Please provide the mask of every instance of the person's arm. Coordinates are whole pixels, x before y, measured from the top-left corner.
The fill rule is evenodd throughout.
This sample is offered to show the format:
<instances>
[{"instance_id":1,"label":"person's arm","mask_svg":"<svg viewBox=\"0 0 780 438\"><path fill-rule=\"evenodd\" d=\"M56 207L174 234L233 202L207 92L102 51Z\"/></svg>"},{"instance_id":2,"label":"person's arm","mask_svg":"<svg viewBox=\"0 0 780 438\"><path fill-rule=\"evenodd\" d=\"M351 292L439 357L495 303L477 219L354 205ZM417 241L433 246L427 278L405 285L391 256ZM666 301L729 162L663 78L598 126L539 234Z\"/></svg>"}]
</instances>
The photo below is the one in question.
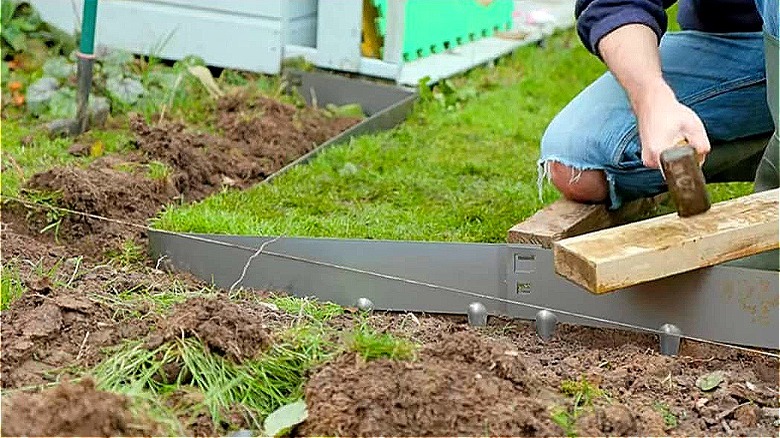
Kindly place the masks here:
<instances>
[{"instance_id":1,"label":"person's arm","mask_svg":"<svg viewBox=\"0 0 780 438\"><path fill-rule=\"evenodd\" d=\"M578 34L584 46L603 61L626 91L638 123L643 162L649 167L657 168L660 153L665 149L673 146L683 139L695 147L703 158L709 150L709 144L704 127L699 118L688 108L679 103L671 89L662 77L658 44L667 27L666 8L672 5L676 0L577 0L575 7Z\"/></svg>"},{"instance_id":2,"label":"person's arm","mask_svg":"<svg viewBox=\"0 0 780 438\"><path fill-rule=\"evenodd\" d=\"M703 158L711 149L704 126L698 116L689 108L679 103L673 91L665 81L662 74L656 33L649 27L643 24L627 24L616 29L601 38L597 46L600 56L626 92L637 119L644 165L658 169L660 152L686 140Z\"/></svg>"}]
</instances>

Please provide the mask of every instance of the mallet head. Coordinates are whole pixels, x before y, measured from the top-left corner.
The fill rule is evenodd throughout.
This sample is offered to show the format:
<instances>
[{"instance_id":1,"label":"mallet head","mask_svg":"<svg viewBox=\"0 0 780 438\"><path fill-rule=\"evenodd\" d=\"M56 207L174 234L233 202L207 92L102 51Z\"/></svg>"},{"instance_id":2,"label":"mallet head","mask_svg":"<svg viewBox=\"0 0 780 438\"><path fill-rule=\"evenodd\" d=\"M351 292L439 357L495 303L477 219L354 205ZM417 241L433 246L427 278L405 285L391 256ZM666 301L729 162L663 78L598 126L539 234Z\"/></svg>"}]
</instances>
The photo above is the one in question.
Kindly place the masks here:
<instances>
[{"instance_id":1,"label":"mallet head","mask_svg":"<svg viewBox=\"0 0 780 438\"><path fill-rule=\"evenodd\" d=\"M666 180L669 191L680 217L689 217L703 213L710 209L711 204L709 194L706 188L706 183L699 160L695 151L691 146L686 145L670 148L661 153L660 159L661 169Z\"/></svg>"}]
</instances>

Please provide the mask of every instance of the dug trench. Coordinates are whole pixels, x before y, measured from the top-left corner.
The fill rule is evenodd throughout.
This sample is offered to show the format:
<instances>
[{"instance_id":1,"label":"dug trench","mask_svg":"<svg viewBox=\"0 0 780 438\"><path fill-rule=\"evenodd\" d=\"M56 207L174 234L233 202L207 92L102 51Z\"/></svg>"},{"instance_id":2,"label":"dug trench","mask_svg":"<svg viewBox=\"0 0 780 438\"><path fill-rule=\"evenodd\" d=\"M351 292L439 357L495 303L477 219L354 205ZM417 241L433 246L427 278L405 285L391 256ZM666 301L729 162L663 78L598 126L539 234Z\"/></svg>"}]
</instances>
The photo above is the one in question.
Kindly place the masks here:
<instances>
[{"instance_id":1,"label":"dug trench","mask_svg":"<svg viewBox=\"0 0 780 438\"><path fill-rule=\"evenodd\" d=\"M400 359L388 354L368 359L350 348L303 371L303 391L309 418L289 432L293 435L403 436L484 435L520 436L603 435L721 435L778 436L778 362L774 359L724 348L685 342L680 357L659 356L655 337L626 332L561 325L552 341L542 344L528 323L491 318L488 328L470 328L464 318L376 313L366 318L377 331L413 341L418 347L412 358ZM138 340L145 352L185 339L196 340L213 355L234 365L249 361L281 342L275 334L303 318L262 302L270 294L261 290L238 294L213 289L184 274L159 271L155 262L135 253L146 237L135 228L73 215L60 216L56 235L40 232L53 218L23 205L3 205L2 240L3 286L23 292L2 313L2 434L64 436L162 435L161 425L132 403L132 398L97 388L87 371L108 359L124 342ZM58 194L45 199L53 205L141 224L171 202L193 202L227 186L242 188L254 183L356 121L348 119L332 119L271 101L232 97L219 102L214 117L224 135L195 132L173 122L151 125L137 118L130 122L137 141L131 152L100 158L87 167L54 168L31 177L26 187L29 193ZM249 426L248 417L229 410L224 423L216 423L186 389L192 381L178 361L165 365L162 380L179 382L183 388L167 399L177 407L184 435L214 435ZM326 322L334 332L349 332L362 317L348 311ZM152 178L148 169L153 162L164 163L166 171Z\"/></svg>"}]
</instances>

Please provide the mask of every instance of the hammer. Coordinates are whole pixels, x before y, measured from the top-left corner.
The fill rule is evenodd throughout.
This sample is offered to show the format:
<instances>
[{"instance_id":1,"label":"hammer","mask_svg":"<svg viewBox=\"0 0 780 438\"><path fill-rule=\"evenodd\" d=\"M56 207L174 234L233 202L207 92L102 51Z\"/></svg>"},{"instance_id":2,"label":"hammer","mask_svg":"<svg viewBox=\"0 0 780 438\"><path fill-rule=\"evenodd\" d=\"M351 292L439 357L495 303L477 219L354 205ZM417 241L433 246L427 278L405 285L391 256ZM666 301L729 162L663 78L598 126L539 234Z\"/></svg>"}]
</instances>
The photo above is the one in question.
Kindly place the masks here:
<instances>
[{"instance_id":1,"label":"hammer","mask_svg":"<svg viewBox=\"0 0 780 438\"><path fill-rule=\"evenodd\" d=\"M683 142L661 153L660 160L662 174L666 180L670 194L675 204L679 217L689 217L703 213L710 209L711 203L705 180L698 155L693 148L687 142Z\"/></svg>"}]
</instances>

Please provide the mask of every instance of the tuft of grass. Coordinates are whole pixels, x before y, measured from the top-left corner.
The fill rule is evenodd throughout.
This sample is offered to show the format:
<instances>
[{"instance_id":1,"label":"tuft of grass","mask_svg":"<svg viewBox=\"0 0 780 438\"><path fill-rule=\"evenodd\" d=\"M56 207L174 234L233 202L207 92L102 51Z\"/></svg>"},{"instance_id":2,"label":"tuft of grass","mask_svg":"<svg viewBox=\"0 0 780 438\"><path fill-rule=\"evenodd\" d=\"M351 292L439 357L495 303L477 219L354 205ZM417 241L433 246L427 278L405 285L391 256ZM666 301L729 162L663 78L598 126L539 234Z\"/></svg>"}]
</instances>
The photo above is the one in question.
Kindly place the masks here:
<instances>
[{"instance_id":1,"label":"tuft of grass","mask_svg":"<svg viewBox=\"0 0 780 438\"><path fill-rule=\"evenodd\" d=\"M679 423L677 416L673 413L667 404L659 402L655 402L653 406L662 416L666 430L670 430L677 427Z\"/></svg>"},{"instance_id":2,"label":"tuft of grass","mask_svg":"<svg viewBox=\"0 0 780 438\"><path fill-rule=\"evenodd\" d=\"M121 267L128 267L139 264L147 257L143 246L139 244L133 239L125 239L119 248L107 251L106 256L109 260L117 264Z\"/></svg>"},{"instance_id":3,"label":"tuft of grass","mask_svg":"<svg viewBox=\"0 0 780 438\"><path fill-rule=\"evenodd\" d=\"M161 411L164 417L184 417L186 412L193 415L203 412L207 413L215 425L231 425L230 415L239 412L253 429L261 430L264 417L277 409L302 397L304 380L307 371L333 354L335 350L323 331L307 327L297 327L281 335L279 341L257 359L237 364L210 352L196 339L180 339L151 350L146 349L142 341L129 342L117 349L91 371L100 388L130 395L142 394L144 398L155 401L152 405L168 409ZM174 398L183 388L193 395L194 406L179 407L183 412L175 412L169 407L175 405Z\"/></svg>"},{"instance_id":4,"label":"tuft of grass","mask_svg":"<svg viewBox=\"0 0 780 438\"><path fill-rule=\"evenodd\" d=\"M16 268L7 263L2 266L2 274L0 278L0 311L4 311L7 310L12 302L22 296L25 290L24 285Z\"/></svg>"},{"instance_id":5,"label":"tuft of grass","mask_svg":"<svg viewBox=\"0 0 780 438\"><path fill-rule=\"evenodd\" d=\"M168 179L171 174L171 168L166 164L162 162L154 160L150 162L147 166L147 174L150 179L155 180L164 180Z\"/></svg>"},{"instance_id":6,"label":"tuft of grass","mask_svg":"<svg viewBox=\"0 0 780 438\"><path fill-rule=\"evenodd\" d=\"M108 282L105 287L106 294L91 294L89 299L105 305L113 310L112 319L121 320L129 318L142 318L148 314L163 315L175 304L183 302L190 297L203 296L216 293L215 289L208 287L197 290L193 290L178 280L174 281L164 287L153 283L148 284L140 283L129 289L116 289L113 282Z\"/></svg>"},{"instance_id":7,"label":"tuft of grass","mask_svg":"<svg viewBox=\"0 0 780 438\"><path fill-rule=\"evenodd\" d=\"M564 430L564 434L568 437L576 437L577 435L575 424L576 419L568 409L558 406L551 408L550 419Z\"/></svg>"},{"instance_id":8,"label":"tuft of grass","mask_svg":"<svg viewBox=\"0 0 780 438\"><path fill-rule=\"evenodd\" d=\"M352 351L358 353L363 359L368 361L382 358L386 358L396 360L409 360L414 359L417 349L417 345L410 340L397 337L387 333L382 333L377 331L365 323L361 323L355 329L349 338L348 347Z\"/></svg>"},{"instance_id":9,"label":"tuft of grass","mask_svg":"<svg viewBox=\"0 0 780 438\"><path fill-rule=\"evenodd\" d=\"M313 297L301 298L290 296L280 296L271 298L267 301L275 305L281 310L292 314L308 316L318 321L324 322L344 313L344 309L337 304L329 302L319 302Z\"/></svg>"}]
</instances>

